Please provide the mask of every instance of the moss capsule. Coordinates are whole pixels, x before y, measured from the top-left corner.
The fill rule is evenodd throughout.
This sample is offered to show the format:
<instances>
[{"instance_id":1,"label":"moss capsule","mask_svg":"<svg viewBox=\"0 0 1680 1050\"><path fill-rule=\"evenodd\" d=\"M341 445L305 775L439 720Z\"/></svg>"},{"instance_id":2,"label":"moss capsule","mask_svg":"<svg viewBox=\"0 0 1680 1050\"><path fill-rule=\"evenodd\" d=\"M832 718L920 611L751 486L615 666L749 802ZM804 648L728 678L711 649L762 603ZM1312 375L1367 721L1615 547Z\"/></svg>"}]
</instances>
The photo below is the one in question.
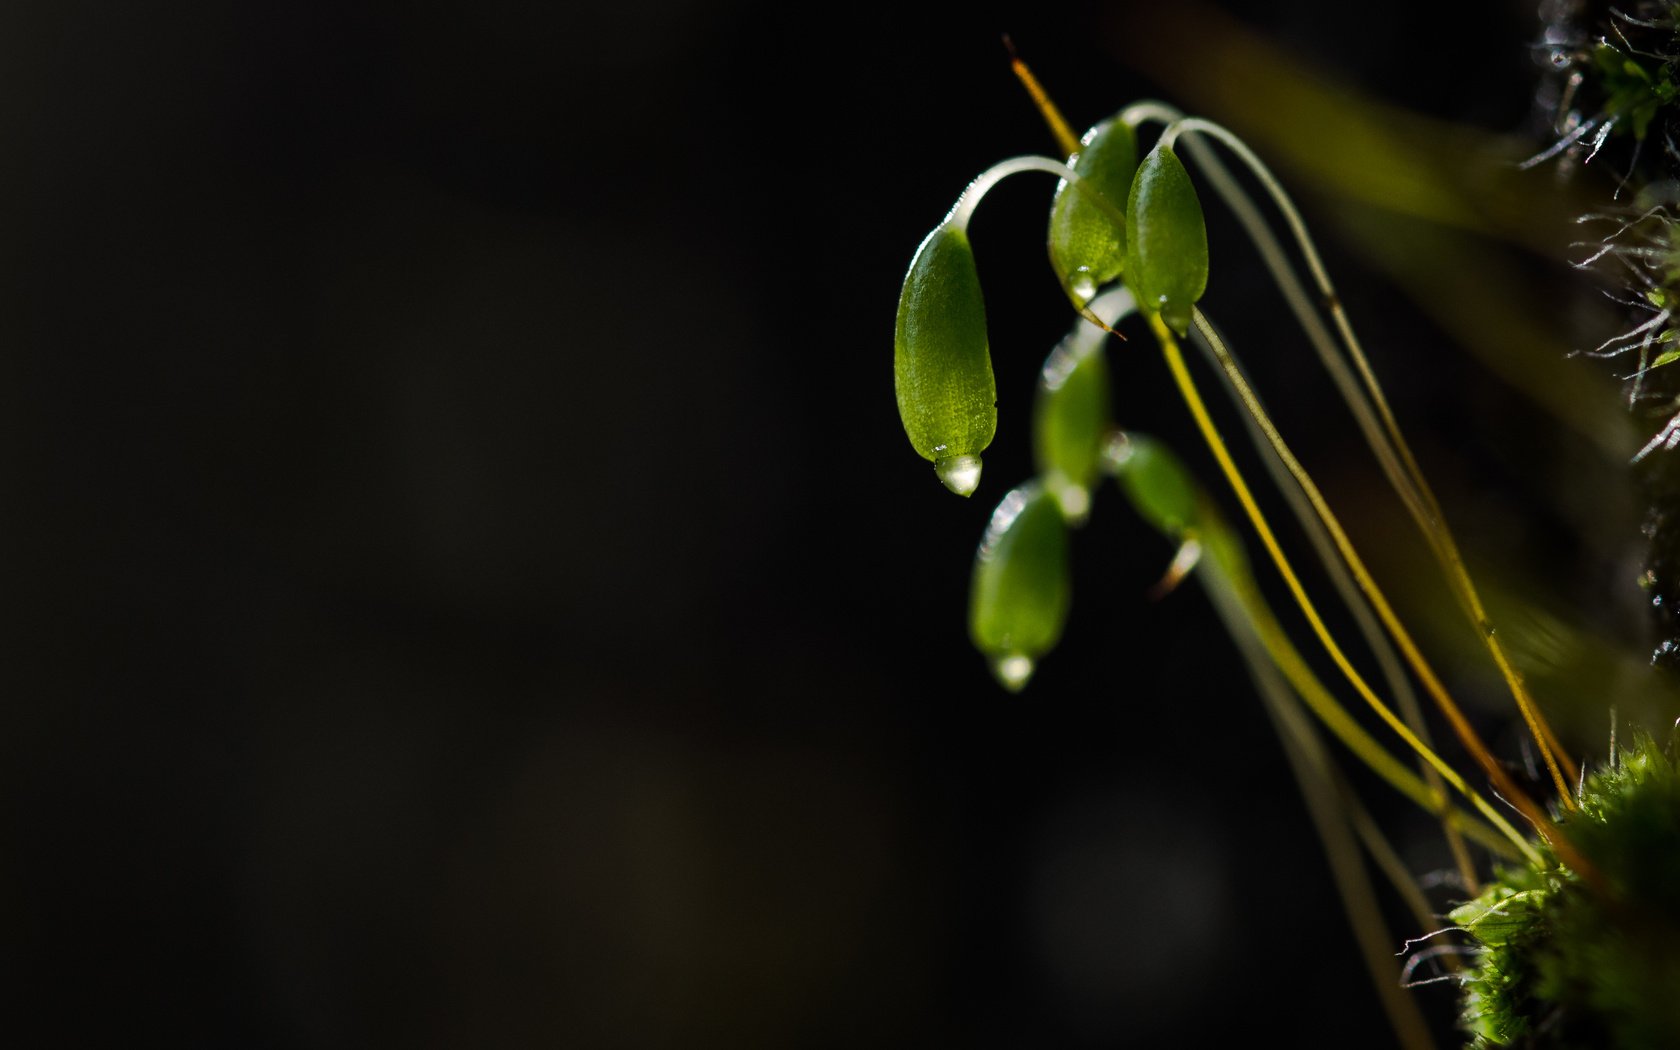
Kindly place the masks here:
<instances>
[{"instance_id":1,"label":"moss capsule","mask_svg":"<svg viewBox=\"0 0 1680 1050\"><path fill-rule=\"evenodd\" d=\"M1128 433L1121 448L1112 455L1118 481L1126 495L1142 517L1161 532L1175 539L1181 539L1186 531L1195 527L1199 518L1198 488L1180 460L1160 441L1143 434Z\"/></svg>"},{"instance_id":2,"label":"moss capsule","mask_svg":"<svg viewBox=\"0 0 1680 1050\"><path fill-rule=\"evenodd\" d=\"M1187 334L1194 305L1205 292L1208 274L1208 248L1203 213L1188 173L1169 146L1157 145L1139 166L1131 186L1126 207L1126 279L1136 295L1141 309L1158 312L1165 323L1181 335Z\"/></svg>"},{"instance_id":3,"label":"moss capsule","mask_svg":"<svg viewBox=\"0 0 1680 1050\"><path fill-rule=\"evenodd\" d=\"M996 392L988 344L984 307L976 263L965 231L947 222L931 232L918 249L903 283L896 324L894 366L897 401L904 428L917 452L934 463L941 480L953 491L966 497L976 489L980 472L979 453L990 444L996 429Z\"/></svg>"},{"instance_id":4,"label":"moss capsule","mask_svg":"<svg viewBox=\"0 0 1680 1050\"><path fill-rule=\"evenodd\" d=\"M1130 125L1110 119L1091 128L1083 137L1081 150L1068 159L1070 165L1083 181L1077 188L1064 181L1058 187L1050 218L1048 240L1050 257L1056 273L1080 306L1091 299L1100 287L1120 277L1125 263L1126 229L1114 219L1123 212L1137 166L1136 133ZM1092 199L1094 193L1112 207L1106 210Z\"/></svg>"},{"instance_id":5,"label":"moss capsule","mask_svg":"<svg viewBox=\"0 0 1680 1050\"><path fill-rule=\"evenodd\" d=\"M1102 347L1104 333L1082 324L1050 354L1042 371L1034 408L1034 450L1036 467L1044 483L1070 522L1082 522L1088 512L1090 492L1100 469L1104 442L1111 425L1108 370Z\"/></svg>"},{"instance_id":6,"label":"moss capsule","mask_svg":"<svg viewBox=\"0 0 1680 1050\"><path fill-rule=\"evenodd\" d=\"M995 511L976 556L971 583L970 632L975 646L990 659L995 676L1012 692L1025 686L1037 659L1052 648L1061 636L1071 601L1066 527L1060 509L1053 499L1038 483L1029 483L1009 493Z\"/></svg>"}]
</instances>

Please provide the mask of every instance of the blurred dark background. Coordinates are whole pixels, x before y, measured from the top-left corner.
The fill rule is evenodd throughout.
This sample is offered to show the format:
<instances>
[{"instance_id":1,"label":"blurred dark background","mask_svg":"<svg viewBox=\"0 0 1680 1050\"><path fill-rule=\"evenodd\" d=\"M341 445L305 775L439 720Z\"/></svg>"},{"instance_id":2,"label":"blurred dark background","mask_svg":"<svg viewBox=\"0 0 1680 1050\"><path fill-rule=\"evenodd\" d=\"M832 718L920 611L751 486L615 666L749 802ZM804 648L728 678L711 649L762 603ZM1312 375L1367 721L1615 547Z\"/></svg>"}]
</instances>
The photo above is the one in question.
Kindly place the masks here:
<instances>
[{"instance_id":1,"label":"blurred dark background","mask_svg":"<svg viewBox=\"0 0 1680 1050\"><path fill-rule=\"evenodd\" d=\"M8 832L0 872L14 1023L51 1025L50 1046L161 1039L179 1047L451 1046L1234 1045L1271 1033L1290 1045L1381 1046L1388 1037L1277 745L1203 596L1192 586L1159 603L1143 594L1172 554L1108 492L1076 544L1078 587L1069 637L1023 696L1002 694L965 638L967 567L992 504L1029 470L1025 421L1036 367L1071 320L1040 254L1048 179L1006 184L974 227L991 308L1003 422L976 499L950 498L902 437L890 385L891 316L908 256L971 176L1001 157L1053 149L998 43L1007 30L1079 127L1164 88L1132 71L1132 4L821 7L760 3L187 4L160 8L70 1L10 3L0 15L0 398L7 676L0 760ZM1305 1L1222 5L1282 47L1383 101L1502 133L1528 130L1539 26L1531 3L1363 5ZM1509 397L1331 239L1330 258L1429 454L1519 469L1546 431L1512 436ZM1157 364L1137 339L1116 351L1117 403L1125 421L1191 442ZM1316 431L1317 375L1273 392L1320 450L1355 444L1340 415ZM1264 277L1219 271L1214 295L1266 294ZM1408 846L1420 872L1445 855ZM1418 993L1443 1017L1451 992Z\"/></svg>"}]
</instances>

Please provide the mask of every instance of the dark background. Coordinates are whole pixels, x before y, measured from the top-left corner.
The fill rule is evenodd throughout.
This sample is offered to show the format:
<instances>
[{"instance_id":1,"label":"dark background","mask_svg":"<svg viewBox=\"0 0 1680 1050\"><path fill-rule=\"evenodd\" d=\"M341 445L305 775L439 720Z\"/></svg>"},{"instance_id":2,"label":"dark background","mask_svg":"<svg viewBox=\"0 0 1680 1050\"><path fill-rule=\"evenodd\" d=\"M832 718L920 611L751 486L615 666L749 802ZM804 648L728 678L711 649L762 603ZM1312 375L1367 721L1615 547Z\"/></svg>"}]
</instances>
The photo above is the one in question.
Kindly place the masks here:
<instances>
[{"instance_id":1,"label":"dark background","mask_svg":"<svg viewBox=\"0 0 1680 1050\"><path fill-rule=\"evenodd\" d=\"M890 392L891 313L909 253L970 177L998 158L1053 148L1002 58L1008 30L1079 127L1159 88L1127 70L1128 4L817 7L762 3L488 3L443 5L12 3L0 15L0 442L6 678L0 776L8 822L0 875L13 1024L51 1026L46 1046L160 1040L178 1046L446 1046L1235 1045L1271 1033L1288 1045L1380 1046L1388 1039L1289 776L1230 649L1195 587L1155 604L1143 595L1171 553L1108 492L1076 544L1079 580L1069 637L1024 696L1003 695L965 639L966 571L990 507L1028 468L1024 423L1035 369L1070 319L1040 254L1047 179L1007 184L974 226L991 307L1003 422L976 500L949 498L903 439ZM1321 2L1225 5L1282 45L1386 101L1499 131L1527 129L1538 24L1529 3L1366 5ZM1459 414L1496 397L1393 292L1355 265L1341 278L1403 405L1448 447L1498 463ZM1158 367L1139 341L1116 351L1121 416L1190 442ZM1440 1015L1449 991L1418 993Z\"/></svg>"}]
</instances>

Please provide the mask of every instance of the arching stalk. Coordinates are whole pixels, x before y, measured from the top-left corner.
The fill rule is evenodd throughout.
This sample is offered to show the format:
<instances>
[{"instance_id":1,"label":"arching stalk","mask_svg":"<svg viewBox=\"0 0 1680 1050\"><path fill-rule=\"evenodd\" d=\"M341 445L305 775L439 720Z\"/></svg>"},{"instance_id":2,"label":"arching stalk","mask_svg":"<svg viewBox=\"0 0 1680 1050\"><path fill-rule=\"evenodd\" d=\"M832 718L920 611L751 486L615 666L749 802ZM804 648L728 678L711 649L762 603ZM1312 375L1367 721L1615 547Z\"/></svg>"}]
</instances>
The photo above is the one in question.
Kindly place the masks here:
<instances>
[{"instance_id":1,"label":"arching stalk","mask_svg":"<svg viewBox=\"0 0 1680 1050\"><path fill-rule=\"evenodd\" d=\"M1187 369L1175 337L1157 315L1151 314L1148 319L1176 384L1198 428L1272 560L1327 654L1365 702L1421 757L1430 763L1446 782L1474 801L1479 811L1491 819L1498 816L1489 804L1469 789L1459 774L1423 743L1374 692L1334 640L1271 529L1225 445ZM1592 870L1556 829L1542 809L1526 796L1487 750L1454 704L1449 709L1449 720L1495 784L1552 845L1562 859L1586 878L1592 878Z\"/></svg>"},{"instance_id":2,"label":"arching stalk","mask_svg":"<svg viewBox=\"0 0 1680 1050\"><path fill-rule=\"evenodd\" d=\"M1391 952L1391 936L1383 918L1338 791L1332 766L1320 740L1254 636L1244 629L1243 615L1215 565L1203 577L1205 587L1243 655L1251 677L1280 740L1325 853L1335 886L1373 985L1398 1039L1406 1050L1428 1050L1434 1046L1415 999L1405 994L1397 979L1398 971Z\"/></svg>"},{"instance_id":3,"label":"arching stalk","mask_svg":"<svg viewBox=\"0 0 1680 1050\"><path fill-rule=\"evenodd\" d=\"M1362 593L1340 557L1329 533L1253 417L1244 411L1240 414L1248 431L1251 444L1261 450L1265 468L1306 534L1340 598L1354 619L1358 631L1375 658L1388 691L1393 696L1407 725L1427 744L1433 746L1417 698L1396 651L1378 621L1367 597ZM1442 829L1458 870L1470 893L1478 892L1479 884L1473 863L1457 830L1443 812ZM1202 324L1193 328L1193 341L1215 367L1234 403L1241 409L1243 401L1223 369L1217 369L1218 358ZM1419 761L1425 779L1438 795L1444 795L1443 783L1435 769ZM1235 360L1236 354L1227 348L1227 353ZM1216 331L1209 321L1206 328Z\"/></svg>"},{"instance_id":4,"label":"arching stalk","mask_svg":"<svg viewBox=\"0 0 1680 1050\"><path fill-rule=\"evenodd\" d=\"M1276 619L1251 577L1224 565L1220 570L1232 595L1246 616L1248 627L1276 667L1318 720L1376 775L1427 812L1440 817L1444 823L1504 857L1522 856L1530 860L1539 860L1531 845L1502 815L1461 783L1454 785L1498 830L1498 834L1447 804L1441 793L1431 788L1359 726L1319 680ZM1219 564L1221 559L1211 558L1209 564Z\"/></svg>"},{"instance_id":5,"label":"arching stalk","mask_svg":"<svg viewBox=\"0 0 1680 1050\"><path fill-rule=\"evenodd\" d=\"M1202 118L1182 117L1170 121L1160 140L1170 146L1182 134L1201 134L1213 138L1231 150L1271 196L1301 252L1364 390L1349 380L1338 356L1303 317L1305 296L1285 294L1359 424L1368 444L1446 573L1449 584L1484 643L1511 692L1545 762L1564 806L1575 808L1569 784L1579 773L1536 704L1496 633L1438 503L1410 449L1366 357L1301 216L1283 186L1244 142L1224 127ZM1125 111L1143 119L1165 119L1175 110L1159 104L1140 104ZM1291 271L1282 264L1281 253L1261 249L1281 288ZM1243 223L1252 235L1257 226ZM1234 186L1228 176L1218 182ZM1251 205L1246 214L1255 219Z\"/></svg>"}]
</instances>

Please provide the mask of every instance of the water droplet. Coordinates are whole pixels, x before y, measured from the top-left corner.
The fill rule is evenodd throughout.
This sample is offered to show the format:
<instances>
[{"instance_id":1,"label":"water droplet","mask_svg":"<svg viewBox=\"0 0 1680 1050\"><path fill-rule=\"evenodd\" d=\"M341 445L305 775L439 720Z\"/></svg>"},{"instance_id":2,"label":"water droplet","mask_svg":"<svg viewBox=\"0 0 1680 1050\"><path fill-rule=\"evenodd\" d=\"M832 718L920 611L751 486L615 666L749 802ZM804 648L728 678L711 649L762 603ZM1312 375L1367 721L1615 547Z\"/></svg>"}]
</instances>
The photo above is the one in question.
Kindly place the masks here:
<instances>
[{"instance_id":1,"label":"water droplet","mask_svg":"<svg viewBox=\"0 0 1680 1050\"><path fill-rule=\"evenodd\" d=\"M1096 294L1097 286L1088 267L1083 266L1068 275L1068 282L1069 292L1080 306L1086 305Z\"/></svg>"},{"instance_id":2,"label":"water droplet","mask_svg":"<svg viewBox=\"0 0 1680 1050\"><path fill-rule=\"evenodd\" d=\"M993 665L994 676L1010 692L1019 692L1025 686L1035 670L1035 666L1031 658L1021 654L1011 654L998 658Z\"/></svg>"},{"instance_id":3,"label":"water droplet","mask_svg":"<svg viewBox=\"0 0 1680 1050\"><path fill-rule=\"evenodd\" d=\"M980 457L973 455L960 455L949 457L943 457L935 461L935 470L940 479L949 490L961 496L970 496L978 487L982 466Z\"/></svg>"},{"instance_id":4,"label":"water droplet","mask_svg":"<svg viewBox=\"0 0 1680 1050\"><path fill-rule=\"evenodd\" d=\"M1080 524L1088 517L1091 502L1089 492L1084 486L1070 482L1054 486L1052 492L1062 511L1064 518L1071 524Z\"/></svg>"},{"instance_id":5,"label":"water droplet","mask_svg":"<svg viewBox=\"0 0 1680 1050\"><path fill-rule=\"evenodd\" d=\"M1115 430L1109 436L1101 452L1104 462L1113 470L1123 469L1132 457L1134 448L1126 432L1122 430Z\"/></svg>"}]
</instances>

